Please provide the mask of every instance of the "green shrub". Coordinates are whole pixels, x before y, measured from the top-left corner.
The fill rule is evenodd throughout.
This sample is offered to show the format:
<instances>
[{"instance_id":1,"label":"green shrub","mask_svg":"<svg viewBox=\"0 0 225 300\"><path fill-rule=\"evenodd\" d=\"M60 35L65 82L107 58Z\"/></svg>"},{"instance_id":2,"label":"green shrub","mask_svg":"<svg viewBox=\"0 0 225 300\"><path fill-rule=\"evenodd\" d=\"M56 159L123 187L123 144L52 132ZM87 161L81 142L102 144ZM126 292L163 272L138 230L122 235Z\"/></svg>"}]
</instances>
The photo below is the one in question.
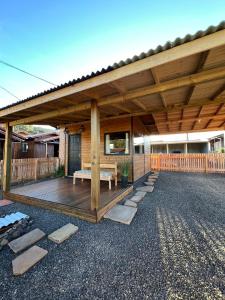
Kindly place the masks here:
<instances>
[{"instance_id":1,"label":"green shrub","mask_svg":"<svg viewBox=\"0 0 225 300\"><path fill-rule=\"evenodd\" d=\"M60 165L62 166L59 166L54 175L56 177L63 177L65 174L65 170L64 165Z\"/></svg>"},{"instance_id":2,"label":"green shrub","mask_svg":"<svg viewBox=\"0 0 225 300\"><path fill-rule=\"evenodd\" d=\"M130 167L131 163L130 160L125 160L119 163L119 167L121 175L122 176L128 177L129 175Z\"/></svg>"}]
</instances>

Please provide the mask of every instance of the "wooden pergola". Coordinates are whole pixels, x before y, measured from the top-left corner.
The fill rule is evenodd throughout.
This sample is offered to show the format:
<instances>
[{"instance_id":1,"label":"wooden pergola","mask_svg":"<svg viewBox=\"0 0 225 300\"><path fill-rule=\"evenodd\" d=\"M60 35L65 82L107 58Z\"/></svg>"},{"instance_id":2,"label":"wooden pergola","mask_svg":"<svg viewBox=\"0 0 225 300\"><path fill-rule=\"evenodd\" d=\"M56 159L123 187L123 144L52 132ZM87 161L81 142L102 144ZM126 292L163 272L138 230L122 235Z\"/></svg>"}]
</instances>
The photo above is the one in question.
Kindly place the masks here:
<instances>
[{"instance_id":1,"label":"wooden pergola","mask_svg":"<svg viewBox=\"0 0 225 300\"><path fill-rule=\"evenodd\" d=\"M6 131L3 190L8 192L10 184L11 139L12 127L21 124L46 124L54 126L66 126L72 123L77 124L91 123L91 162L92 166L91 201L93 210L98 208L100 188L99 171L100 153L99 155L100 120L114 120L118 122L122 118L133 116L138 117L140 123L149 134L166 134L170 133L221 130L225 129L225 26L223 22L218 26L174 42L157 49L112 66L105 70L66 84L0 110L0 122L5 123Z\"/></svg>"}]
</instances>

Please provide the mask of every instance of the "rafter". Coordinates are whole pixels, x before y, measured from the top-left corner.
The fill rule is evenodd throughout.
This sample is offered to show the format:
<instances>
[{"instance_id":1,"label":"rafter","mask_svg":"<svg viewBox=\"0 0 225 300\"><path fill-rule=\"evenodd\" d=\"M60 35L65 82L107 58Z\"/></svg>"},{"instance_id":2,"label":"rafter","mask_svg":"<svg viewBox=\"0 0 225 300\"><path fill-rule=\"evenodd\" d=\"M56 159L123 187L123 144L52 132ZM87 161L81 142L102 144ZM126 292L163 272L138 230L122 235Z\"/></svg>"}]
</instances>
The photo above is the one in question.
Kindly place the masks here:
<instances>
[{"instance_id":1,"label":"rafter","mask_svg":"<svg viewBox=\"0 0 225 300\"><path fill-rule=\"evenodd\" d=\"M153 113L152 116L155 122L155 125L159 134L160 134L160 130L157 124L157 122L156 117ZM147 126L147 125L146 124L146 126Z\"/></svg>"},{"instance_id":2,"label":"rafter","mask_svg":"<svg viewBox=\"0 0 225 300\"><path fill-rule=\"evenodd\" d=\"M201 72L208 57L210 52L210 50L208 50L206 51L201 53L201 55L196 68L194 73L196 74L197 73ZM197 86L192 86L190 89L190 90L187 97L186 101L187 105L190 101L194 91L196 87Z\"/></svg>"},{"instance_id":3,"label":"rafter","mask_svg":"<svg viewBox=\"0 0 225 300\"><path fill-rule=\"evenodd\" d=\"M155 69L151 69L150 72L151 70L151 74L155 82L155 84L159 84L160 82L158 75ZM167 107L167 105L164 95L161 93L159 93L162 103L165 108Z\"/></svg>"},{"instance_id":4,"label":"rafter","mask_svg":"<svg viewBox=\"0 0 225 300\"><path fill-rule=\"evenodd\" d=\"M133 99L132 102L139 107L145 111L147 111L147 109L145 105L139 100L135 99Z\"/></svg>"},{"instance_id":5,"label":"rafter","mask_svg":"<svg viewBox=\"0 0 225 300\"><path fill-rule=\"evenodd\" d=\"M115 89L121 94L123 95L124 94L127 92L126 88L120 83L119 83L115 81L110 83L109 82L109 86L113 87Z\"/></svg>"},{"instance_id":6,"label":"rafter","mask_svg":"<svg viewBox=\"0 0 225 300\"><path fill-rule=\"evenodd\" d=\"M150 86L148 86L129 91L124 95L112 96L99 99L98 104L100 106L122 102L125 100L127 102L137 98L149 95L160 93L171 90L195 84L196 85L205 82L223 78L225 77L225 67L220 67L218 68L212 69L195 74L191 75L184 76L179 78L170 80L157 84ZM1 116L1 110L0 113Z\"/></svg>"}]
</instances>

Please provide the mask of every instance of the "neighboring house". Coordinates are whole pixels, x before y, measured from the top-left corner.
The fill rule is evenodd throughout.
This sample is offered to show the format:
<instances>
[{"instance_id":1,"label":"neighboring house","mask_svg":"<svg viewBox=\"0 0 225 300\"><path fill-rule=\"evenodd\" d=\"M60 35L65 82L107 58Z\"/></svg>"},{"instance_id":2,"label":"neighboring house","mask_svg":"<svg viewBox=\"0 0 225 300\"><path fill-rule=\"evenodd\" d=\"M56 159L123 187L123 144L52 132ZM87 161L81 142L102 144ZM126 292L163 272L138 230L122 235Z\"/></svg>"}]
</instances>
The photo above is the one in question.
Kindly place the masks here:
<instances>
[{"instance_id":1,"label":"neighboring house","mask_svg":"<svg viewBox=\"0 0 225 300\"><path fill-rule=\"evenodd\" d=\"M16 158L33 158L54 157L58 157L59 153L59 135L57 131L52 132L35 134L27 134L24 132L19 132L20 136L24 137L24 141L19 144L14 145L13 152L13 157Z\"/></svg>"},{"instance_id":2,"label":"neighboring house","mask_svg":"<svg viewBox=\"0 0 225 300\"><path fill-rule=\"evenodd\" d=\"M177 141L167 142L163 142L165 141L159 142L151 142L151 153L199 153L208 153L210 148L209 149L209 144L208 140L204 141L181 141L175 142Z\"/></svg>"},{"instance_id":3,"label":"neighboring house","mask_svg":"<svg viewBox=\"0 0 225 300\"><path fill-rule=\"evenodd\" d=\"M225 132L221 134L213 137L209 139L210 146L211 150L211 152L218 152L222 150L220 149L225 149Z\"/></svg>"},{"instance_id":4,"label":"neighboring house","mask_svg":"<svg viewBox=\"0 0 225 300\"><path fill-rule=\"evenodd\" d=\"M156 141L151 141L151 153L168 153L166 154L173 153L205 153L218 152L223 148L225 148L225 133L222 133L222 134L208 138L196 140L187 139L185 140L178 140L180 141L174 139L169 141L165 139L166 140Z\"/></svg>"},{"instance_id":5,"label":"neighboring house","mask_svg":"<svg viewBox=\"0 0 225 300\"><path fill-rule=\"evenodd\" d=\"M16 133L13 133L12 136L12 158L16 158L14 156L14 149L21 146L21 145L24 141L23 137ZM5 129L2 127L0 127L0 160L4 159L3 158L4 149L5 135Z\"/></svg>"}]
</instances>

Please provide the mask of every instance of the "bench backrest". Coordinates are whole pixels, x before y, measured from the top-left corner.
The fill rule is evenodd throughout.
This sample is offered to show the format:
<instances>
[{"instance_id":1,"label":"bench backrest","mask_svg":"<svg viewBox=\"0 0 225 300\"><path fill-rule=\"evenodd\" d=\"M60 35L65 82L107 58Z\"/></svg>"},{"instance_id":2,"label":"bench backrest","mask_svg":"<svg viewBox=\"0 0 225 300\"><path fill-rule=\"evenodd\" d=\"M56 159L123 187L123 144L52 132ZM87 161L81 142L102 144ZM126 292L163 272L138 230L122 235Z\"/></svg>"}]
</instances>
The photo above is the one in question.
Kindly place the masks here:
<instances>
[{"instance_id":1,"label":"bench backrest","mask_svg":"<svg viewBox=\"0 0 225 300\"><path fill-rule=\"evenodd\" d=\"M100 163L100 169L105 169L109 170L113 169L115 177L116 175L117 177L117 162L113 163ZM82 162L82 169L90 169L91 167L91 163L86 163Z\"/></svg>"}]
</instances>

